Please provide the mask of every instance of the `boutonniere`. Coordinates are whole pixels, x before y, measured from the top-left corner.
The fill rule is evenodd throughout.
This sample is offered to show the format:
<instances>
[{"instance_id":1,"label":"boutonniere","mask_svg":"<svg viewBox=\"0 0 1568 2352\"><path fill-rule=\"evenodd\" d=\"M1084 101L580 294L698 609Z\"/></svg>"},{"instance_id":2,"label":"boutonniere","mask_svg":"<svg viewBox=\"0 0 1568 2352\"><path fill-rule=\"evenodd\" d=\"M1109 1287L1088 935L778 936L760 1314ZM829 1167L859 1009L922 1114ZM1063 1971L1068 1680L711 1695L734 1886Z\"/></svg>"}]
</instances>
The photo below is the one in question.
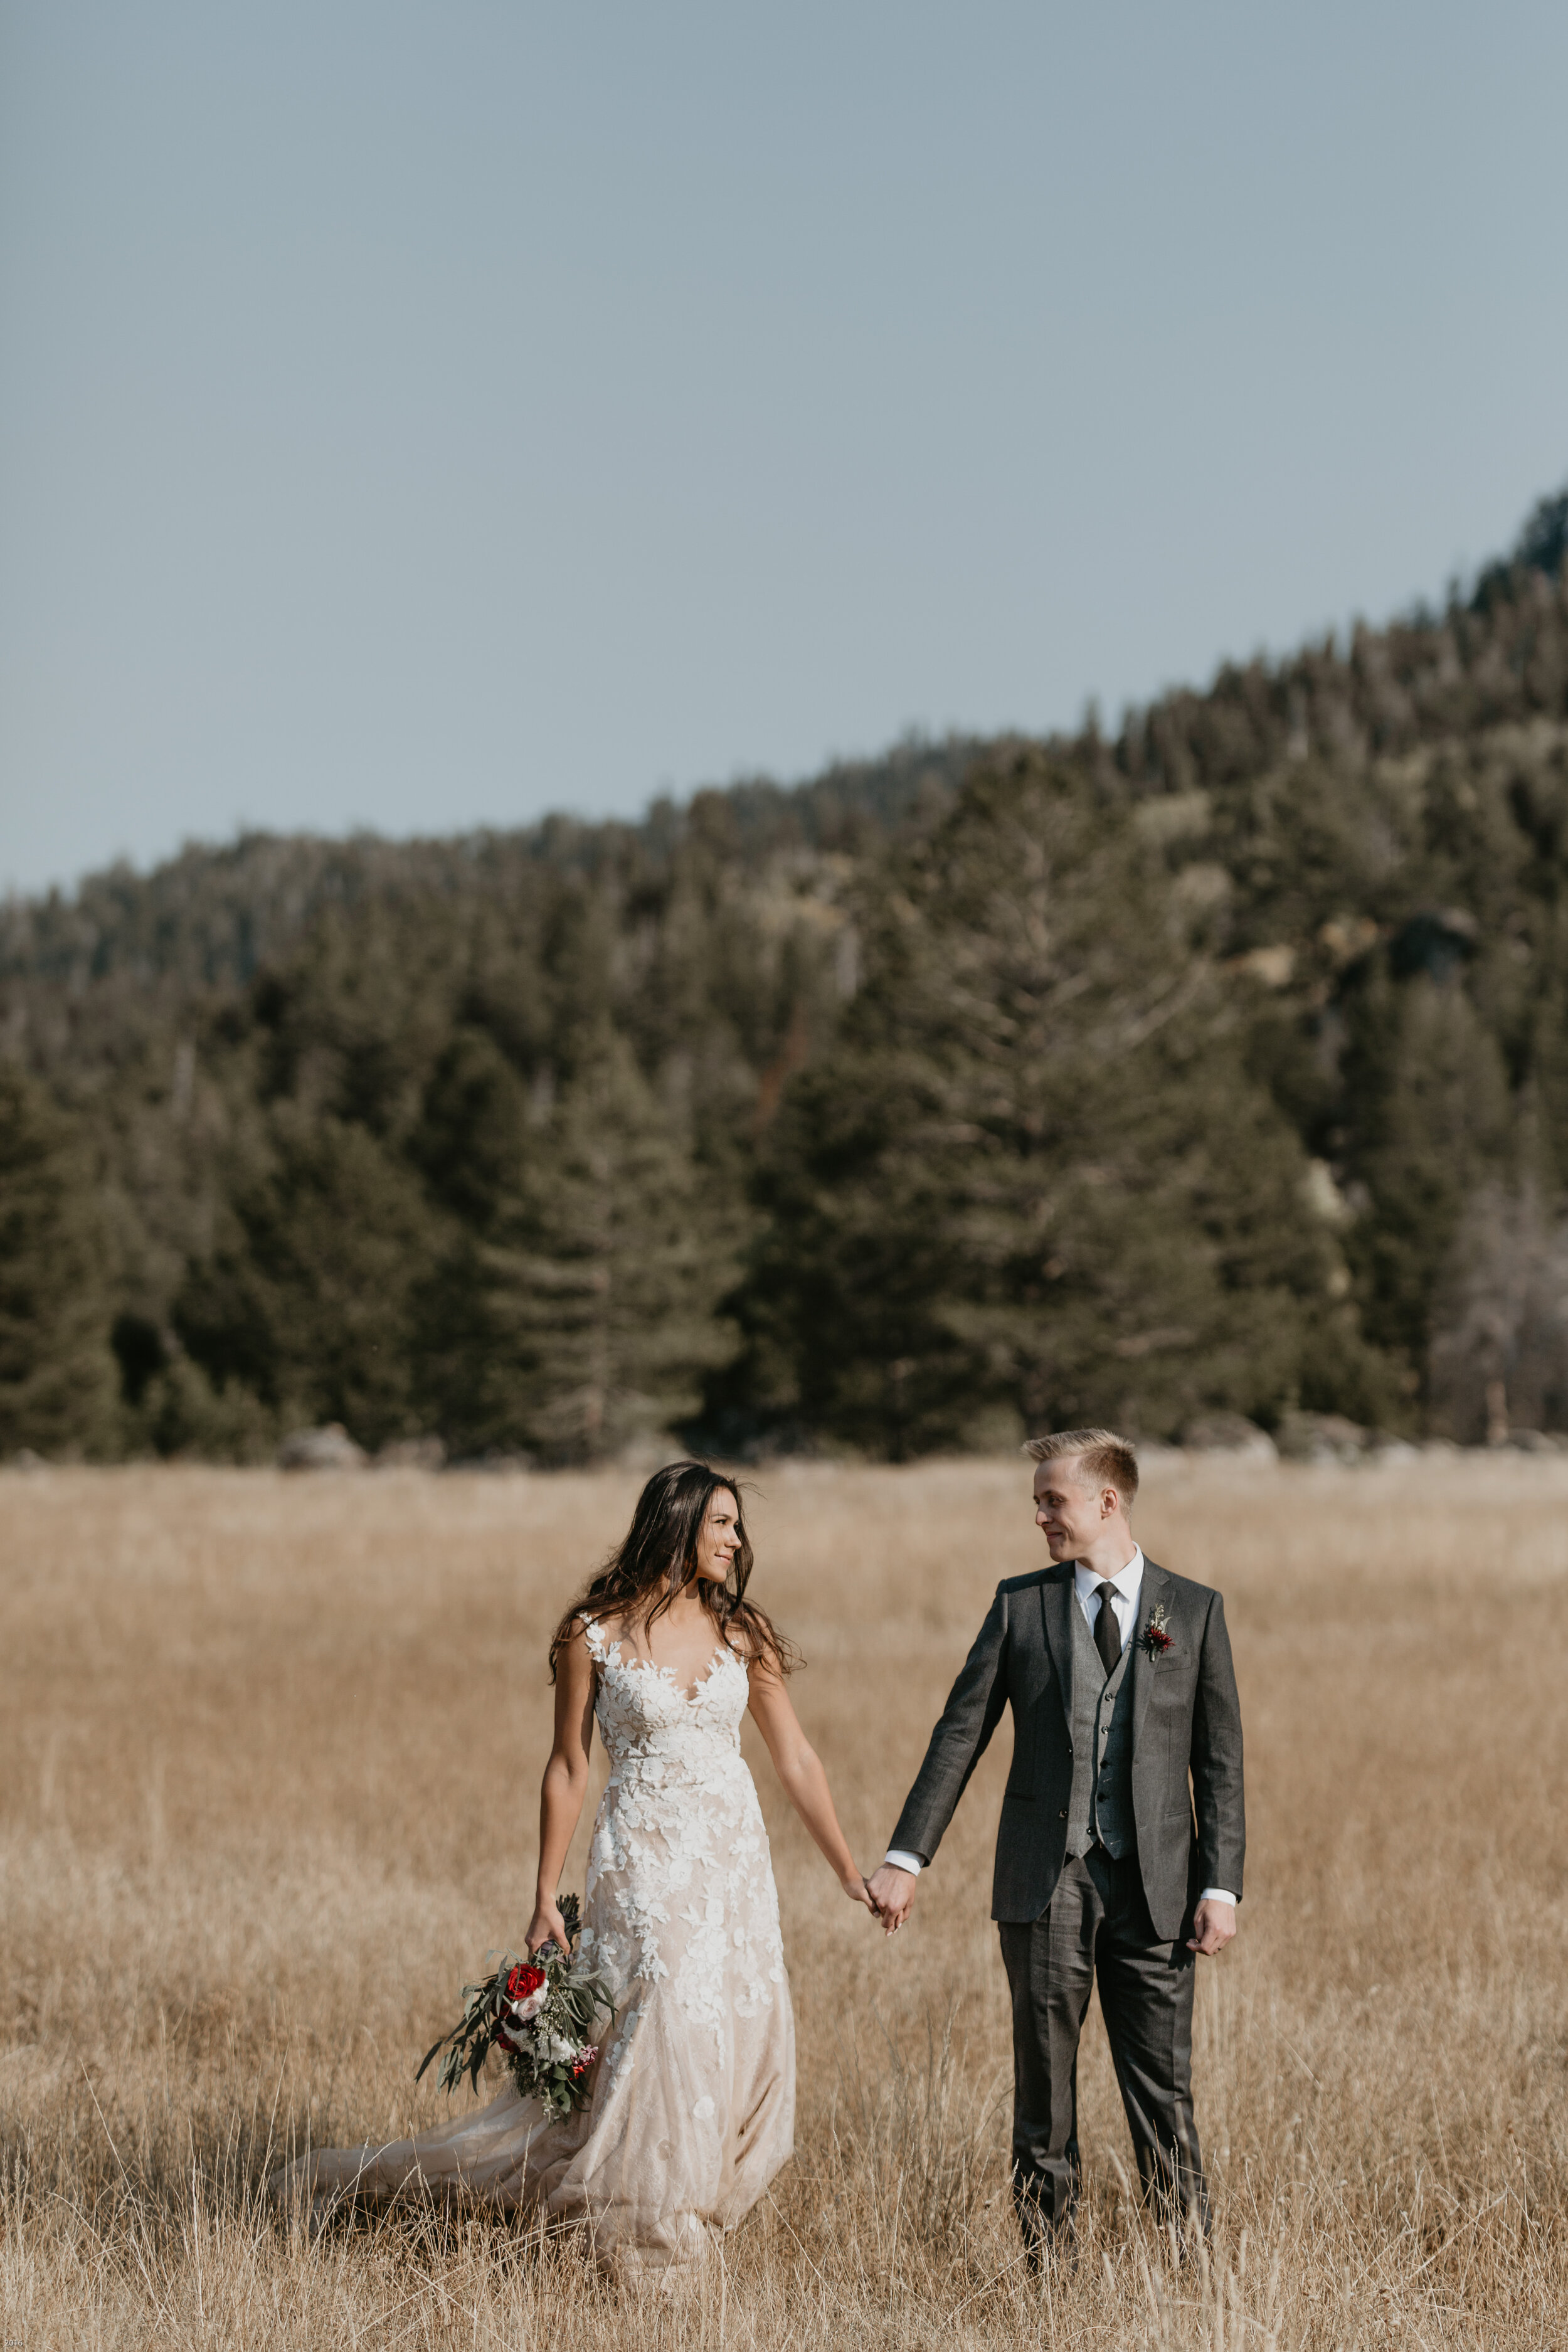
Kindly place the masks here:
<instances>
[{"instance_id":1,"label":"boutonniere","mask_svg":"<svg viewBox=\"0 0 1568 2352\"><path fill-rule=\"evenodd\" d=\"M1152 1661L1156 1660L1173 1646L1173 1639L1165 1630L1167 1612L1163 1604L1157 1604L1152 1609L1149 1621L1140 1637L1140 1644Z\"/></svg>"}]
</instances>

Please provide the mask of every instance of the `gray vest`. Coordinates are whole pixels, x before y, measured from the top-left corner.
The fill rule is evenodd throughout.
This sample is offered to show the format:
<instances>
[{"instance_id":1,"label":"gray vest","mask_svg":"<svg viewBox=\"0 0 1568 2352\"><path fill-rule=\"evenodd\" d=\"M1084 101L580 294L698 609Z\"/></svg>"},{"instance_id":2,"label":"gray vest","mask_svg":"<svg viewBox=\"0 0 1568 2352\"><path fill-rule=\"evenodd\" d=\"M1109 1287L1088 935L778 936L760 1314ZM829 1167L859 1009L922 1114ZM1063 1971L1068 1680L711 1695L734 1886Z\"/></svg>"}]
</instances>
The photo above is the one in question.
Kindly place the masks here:
<instances>
[{"instance_id":1,"label":"gray vest","mask_svg":"<svg viewBox=\"0 0 1568 2352\"><path fill-rule=\"evenodd\" d=\"M1125 1645L1112 1675L1108 1678L1075 1591L1069 1612L1073 1631L1073 1766L1066 1853L1071 1856L1084 1856L1098 1840L1115 1858L1135 1851L1136 1840L1131 1786L1132 1718L1131 1679L1131 1643Z\"/></svg>"}]
</instances>

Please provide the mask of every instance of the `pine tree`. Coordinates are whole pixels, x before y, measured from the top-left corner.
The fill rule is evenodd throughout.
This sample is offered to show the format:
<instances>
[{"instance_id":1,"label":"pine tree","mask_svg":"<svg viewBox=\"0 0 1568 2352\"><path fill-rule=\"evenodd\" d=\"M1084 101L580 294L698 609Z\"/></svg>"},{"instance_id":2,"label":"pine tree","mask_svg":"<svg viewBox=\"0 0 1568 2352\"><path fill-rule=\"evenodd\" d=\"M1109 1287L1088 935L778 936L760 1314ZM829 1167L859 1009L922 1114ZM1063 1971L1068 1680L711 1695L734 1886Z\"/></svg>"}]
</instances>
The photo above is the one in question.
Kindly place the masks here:
<instances>
[{"instance_id":1,"label":"pine tree","mask_svg":"<svg viewBox=\"0 0 1568 2352\"><path fill-rule=\"evenodd\" d=\"M578 1066L529 1145L513 1201L496 1218L490 1239L464 1236L423 1291L420 1359L445 1433L459 1451L520 1447L552 1463L597 1459L689 1418L700 1402L702 1377L732 1350L733 1339L715 1307L734 1276L733 1220L713 1213L679 1128L641 1074L625 1040L604 1029L582 1045Z\"/></svg>"},{"instance_id":2,"label":"pine tree","mask_svg":"<svg viewBox=\"0 0 1568 2352\"><path fill-rule=\"evenodd\" d=\"M360 1443L371 1446L410 1432L410 1291L420 1268L439 1248L445 1231L422 1198L415 1177L361 1127L329 1117L311 1118L287 1103L277 1108L269 1125L270 1165L237 1191L230 1232L210 1257L192 1267L174 1307L174 1327L186 1349L220 1391L234 1382L252 1392L279 1422L342 1422Z\"/></svg>"},{"instance_id":3,"label":"pine tree","mask_svg":"<svg viewBox=\"0 0 1568 2352\"><path fill-rule=\"evenodd\" d=\"M748 1381L757 1412L837 1433L900 1456L941 1444L988 1443L1044 1424L1105 1420L1164 1435L1205 1405L1272 1415L1294 1399L1313 1326L1331 1314L1337 1253L1309 1208L1300 1145L1242 1065L1237 1009L1123 814L1036 752L1020 751L972 780L950 821L895 874L867 911L868 973L837 1048L795 1084L781 1118L764 1188L773 1221L743 1293Z\"/></svg>"},{"instance_id":4,"label":"pine tree","mask_svg":"<svg viewBox=\"0 0 1568 2352\"><path fill-rule=\"evenodd\" d=\"M1367 1207L1345 1237L1345 1251L1356 1276L1369 1337L1425 1377L1434 1307L1469 1200L1506 1171L1513 1136L1512 1107L1502 1057L1454 969L1436 978L1421 970L1400 984L1379 966L1352 1007L1350 1045L1345 1057L1345 1110L1357 1178L1367 1192Z\"/></svg>"},{"instance_id":5,"label":"pine tree","mask_svg":"<svg viewBox=\"0 0 1568 2352\"><path fill-rule=\"evenodd\" d=\"M0 1456L26 1448L43 1454L113 1451L117 1435L116 1375L108 1339L110 1316L103 1281L103 1254L90 1181L78 1138L42 1090L15 1062L0 1062Z\"/></svg>"}]
</instances>

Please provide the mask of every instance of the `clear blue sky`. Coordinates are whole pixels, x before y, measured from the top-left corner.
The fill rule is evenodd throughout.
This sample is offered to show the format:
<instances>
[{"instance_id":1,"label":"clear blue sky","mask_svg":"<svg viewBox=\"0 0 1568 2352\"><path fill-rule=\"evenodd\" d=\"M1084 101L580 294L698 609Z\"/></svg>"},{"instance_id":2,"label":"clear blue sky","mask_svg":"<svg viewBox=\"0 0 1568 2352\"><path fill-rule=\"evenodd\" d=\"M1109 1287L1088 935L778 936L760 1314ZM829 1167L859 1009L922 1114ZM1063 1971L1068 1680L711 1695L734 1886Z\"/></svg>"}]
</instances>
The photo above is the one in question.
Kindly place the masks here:
<instances>
[{"instance_id":1,"label":"clear blue sky","mask_svg":"<svg viewBox=\"0 0 1568 2352\"><path fill-rule=\"evenodd\" d=\"M1568 302L1563 299L1568 10L1558 5L923 5L923 0L539 6L506 0L0 0L0 883L26 888L252 825L403 832L639 808L650 794L880 748L905 729L1043 729L1209 673L1217 659L1399 607L1506 544L1536 496L1568 478Z\"/></svg>"}]
</instances>

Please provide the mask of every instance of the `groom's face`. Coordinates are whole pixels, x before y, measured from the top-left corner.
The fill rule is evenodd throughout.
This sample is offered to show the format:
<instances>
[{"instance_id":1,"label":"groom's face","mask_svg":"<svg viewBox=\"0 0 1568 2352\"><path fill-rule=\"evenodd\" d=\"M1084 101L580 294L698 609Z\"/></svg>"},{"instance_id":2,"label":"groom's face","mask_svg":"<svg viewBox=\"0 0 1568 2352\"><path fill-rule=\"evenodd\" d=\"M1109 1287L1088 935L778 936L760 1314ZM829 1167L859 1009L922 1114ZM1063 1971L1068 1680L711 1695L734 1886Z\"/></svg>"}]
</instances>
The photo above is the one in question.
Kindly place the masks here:
<instances>
[{"instance_id":1,"label":"groom's face","mask_svg":"<svg viewBox=\"0 0 1568 2352\"><path fill-rule=\"evenodd\" d=\"M1069 1456L1039 1464L1033 1480L1037 1523L1044 1534L1053 1560L1058 1562L1077 1558L1099 1535L1102 1517L1099 1489L1080 1482L1080 1456Z\"/></svg>"}]
</instances>

